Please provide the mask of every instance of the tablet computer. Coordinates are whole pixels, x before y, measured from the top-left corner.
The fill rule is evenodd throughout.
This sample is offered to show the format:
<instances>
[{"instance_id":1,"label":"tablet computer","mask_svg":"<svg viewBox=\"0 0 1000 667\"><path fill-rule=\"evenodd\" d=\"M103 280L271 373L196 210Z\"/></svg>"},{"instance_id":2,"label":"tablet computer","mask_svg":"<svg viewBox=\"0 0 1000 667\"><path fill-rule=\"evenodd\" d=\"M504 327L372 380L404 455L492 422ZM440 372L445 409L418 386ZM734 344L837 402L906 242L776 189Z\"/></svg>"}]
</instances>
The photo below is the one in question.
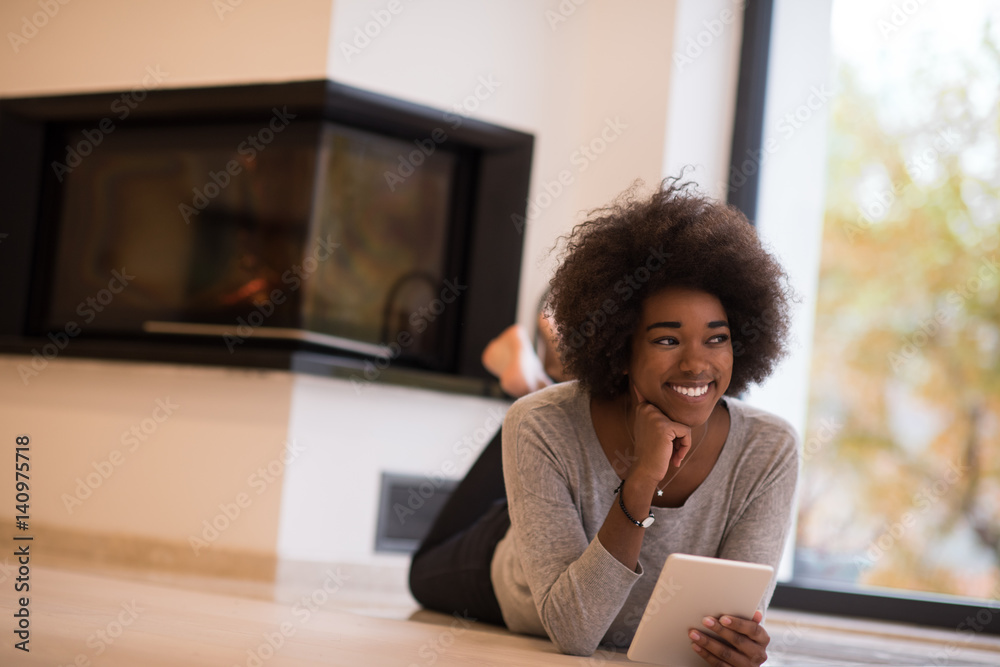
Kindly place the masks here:
<instances>
[{"instance_id":1,"label":"tablet computer","mask_svg":"<svg viewBox=\"0 0 1000 667\"><path fill-rule=\"evenodd\" d=\"M710 636L717 636L703 626L702 619L707 616L718 617L724 614L751 619L770 583L773 572L772 566L723 559L674 553L668 556L627 654L630 660L677 667L704 667L707 663L693 651L688 633L691 628Z\"/></svg>"}]
</instances>

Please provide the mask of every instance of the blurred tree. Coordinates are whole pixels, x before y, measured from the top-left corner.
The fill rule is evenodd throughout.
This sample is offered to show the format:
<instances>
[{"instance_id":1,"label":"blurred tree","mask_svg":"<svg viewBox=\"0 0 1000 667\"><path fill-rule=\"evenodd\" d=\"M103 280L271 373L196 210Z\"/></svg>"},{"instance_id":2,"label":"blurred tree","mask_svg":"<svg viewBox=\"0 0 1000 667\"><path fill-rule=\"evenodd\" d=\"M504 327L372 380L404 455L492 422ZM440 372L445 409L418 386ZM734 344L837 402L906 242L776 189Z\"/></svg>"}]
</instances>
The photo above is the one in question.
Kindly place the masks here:
<instances>
[{"instance_id":1,"label":"blurred tree","mask_svg":"<svg viewBox=\"0 0 1000 667\"><path fill-rule=\"evenodd\" d=\"M890 89L872 90L860 80L866 73L842 60L837 63L838 92L831 112L827 196L813 354L809 431L830 416L844 424L835 441L811 454L803 469L798 533L799 560L811 574L881 586L982 597L1000 589L1000 311L1000 229L1000 53L991 24L986 22L974 58L930 53Z\"/></svg>"}]
</instances>

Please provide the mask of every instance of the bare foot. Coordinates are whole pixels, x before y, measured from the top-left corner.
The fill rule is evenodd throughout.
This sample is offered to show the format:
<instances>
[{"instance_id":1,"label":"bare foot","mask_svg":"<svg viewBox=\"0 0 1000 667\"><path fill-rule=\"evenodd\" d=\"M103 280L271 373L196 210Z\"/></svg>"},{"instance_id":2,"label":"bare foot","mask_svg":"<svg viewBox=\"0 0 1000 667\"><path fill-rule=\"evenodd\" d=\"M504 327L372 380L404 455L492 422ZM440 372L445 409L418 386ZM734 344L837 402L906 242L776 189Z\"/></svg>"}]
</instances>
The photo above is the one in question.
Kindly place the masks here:
<instances>
[{"instance_id":1,"label":"bare foot","mask_svg":"<svg viewBox=\"0 0 1000 667\"><path fill-rule=\"evenodd\" d=\"M540 360L536 355L528 335L523 326L515 324L507 328L487 345L482 355L482 362L485 368L498 378L502 389L508 394L516 398L526 395L552 384L552 380L547 376Z\"/></svg>"}]
</instances>

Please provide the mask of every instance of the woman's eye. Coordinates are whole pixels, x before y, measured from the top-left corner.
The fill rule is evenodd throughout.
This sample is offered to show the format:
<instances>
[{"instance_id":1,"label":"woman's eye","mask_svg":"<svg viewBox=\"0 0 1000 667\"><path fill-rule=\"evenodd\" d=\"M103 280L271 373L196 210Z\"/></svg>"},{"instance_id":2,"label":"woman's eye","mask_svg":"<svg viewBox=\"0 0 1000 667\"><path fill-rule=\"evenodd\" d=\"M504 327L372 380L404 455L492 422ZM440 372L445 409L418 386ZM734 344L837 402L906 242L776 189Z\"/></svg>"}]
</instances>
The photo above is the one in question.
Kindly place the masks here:
<instances>
[{"instance_id":1,"label":"woman's eye","mask_svg":"<svg viewBox=\"0 0 1000 667\"><path fill-rule=\"evenodd\" d=\"M725 343L730 340L730 334L717 334L708 339L708 344L718 344ZM679 343L677 338L668 336L660 338L654 340L653 343L659 345L678 345Z\"/></svg>"}]
</instances>

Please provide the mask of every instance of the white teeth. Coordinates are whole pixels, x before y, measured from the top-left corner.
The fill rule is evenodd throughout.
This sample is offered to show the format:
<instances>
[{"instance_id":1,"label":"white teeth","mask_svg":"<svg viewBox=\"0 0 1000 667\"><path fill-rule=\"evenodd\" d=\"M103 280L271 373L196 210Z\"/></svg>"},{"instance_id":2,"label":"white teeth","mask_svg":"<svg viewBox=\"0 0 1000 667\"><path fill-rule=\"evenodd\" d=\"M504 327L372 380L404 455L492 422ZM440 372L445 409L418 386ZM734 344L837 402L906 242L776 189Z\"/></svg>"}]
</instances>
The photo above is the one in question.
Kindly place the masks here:
<instances>
[{"instance_id":1,"label":"white teeth","mask_svg":"<svg viewBox=\"0 0 1000 667\"><path fill-rule=\"evenodd\" d=\"M675 385L671 385L671 388L681 394L692 397L698 397L704 395L708 390L709 385L703 385L696 387L687 387Z\"/></svg>"}]
</instances>

